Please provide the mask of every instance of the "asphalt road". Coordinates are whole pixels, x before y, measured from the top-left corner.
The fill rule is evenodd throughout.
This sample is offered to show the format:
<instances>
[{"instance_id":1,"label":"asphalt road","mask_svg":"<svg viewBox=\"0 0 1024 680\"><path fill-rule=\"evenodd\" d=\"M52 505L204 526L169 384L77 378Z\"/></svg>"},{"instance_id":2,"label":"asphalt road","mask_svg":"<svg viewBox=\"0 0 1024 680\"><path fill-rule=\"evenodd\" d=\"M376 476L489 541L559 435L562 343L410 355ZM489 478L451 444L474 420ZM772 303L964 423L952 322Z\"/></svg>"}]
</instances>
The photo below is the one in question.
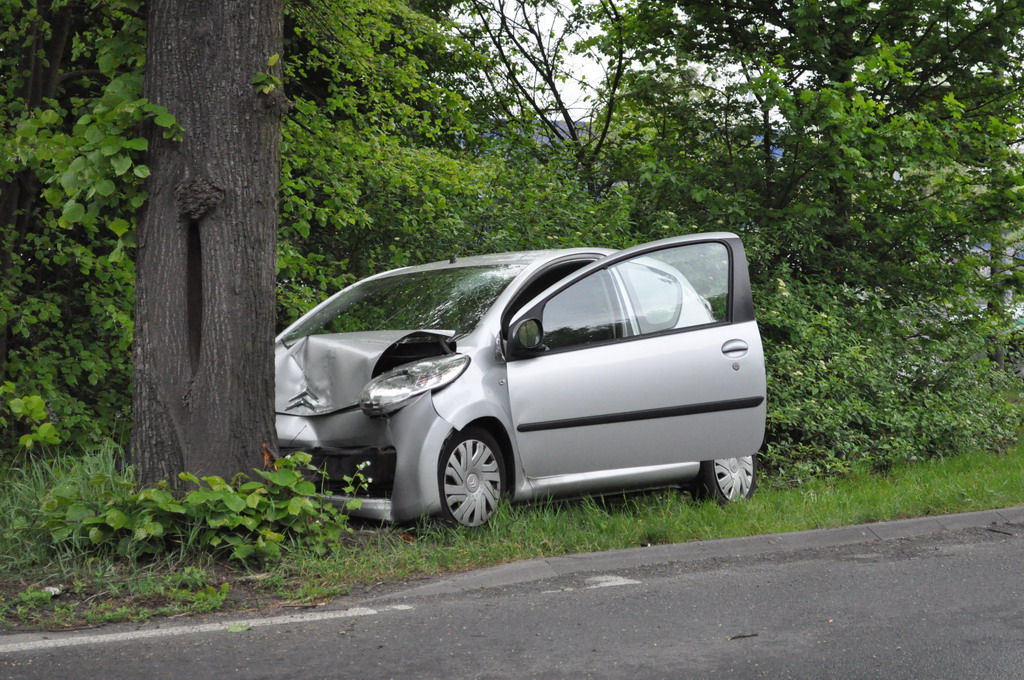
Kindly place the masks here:
<instances>
[{"instance_id":1,"label":"asphalt road","mask_svg":"<svg viewBox=\"0 0 1024 680\"><path fill-rule=\"evenodd\" d=\"M985 678L989 680L1024 678L1024 508L1006 510L765 537L658 547L526 562L400 587L371 598L339 600L330 606L288 617L239 621L218 617L158 622L68 634L0 636L0 678L364 678Z\"/></svg>"}]
</instances>

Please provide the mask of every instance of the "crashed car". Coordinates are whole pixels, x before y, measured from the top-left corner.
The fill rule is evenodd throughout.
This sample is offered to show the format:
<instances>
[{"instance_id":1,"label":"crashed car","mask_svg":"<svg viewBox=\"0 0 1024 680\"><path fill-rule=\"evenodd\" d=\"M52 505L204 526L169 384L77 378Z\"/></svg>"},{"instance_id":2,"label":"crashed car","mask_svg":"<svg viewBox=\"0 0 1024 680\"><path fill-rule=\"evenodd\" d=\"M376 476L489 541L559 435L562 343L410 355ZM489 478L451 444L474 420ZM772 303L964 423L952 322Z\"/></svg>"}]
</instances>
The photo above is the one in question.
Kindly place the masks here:
<instances>
[{"instance_id":1,"label":"crashed car","mask_svg":"<svg viewBox=\"0 0 1024 680\"><path fill-rule=\"evenodd\" d=\"M739 237L725 232L674 237L620 251L582 248L466 257L386 272L350 285L303 316L276 338L276 419L279 452L307 451L324 474L327 495L342 503L345 479L360 471L362 505L352 514L404 522L427 514L470 527L486 523L502 500L521 501L687 485L698 496L725 502L753 494L756 486L756 454L764 434L766 384L761 340L755 319L745 254Z\"/></svg>"}]
</instances>

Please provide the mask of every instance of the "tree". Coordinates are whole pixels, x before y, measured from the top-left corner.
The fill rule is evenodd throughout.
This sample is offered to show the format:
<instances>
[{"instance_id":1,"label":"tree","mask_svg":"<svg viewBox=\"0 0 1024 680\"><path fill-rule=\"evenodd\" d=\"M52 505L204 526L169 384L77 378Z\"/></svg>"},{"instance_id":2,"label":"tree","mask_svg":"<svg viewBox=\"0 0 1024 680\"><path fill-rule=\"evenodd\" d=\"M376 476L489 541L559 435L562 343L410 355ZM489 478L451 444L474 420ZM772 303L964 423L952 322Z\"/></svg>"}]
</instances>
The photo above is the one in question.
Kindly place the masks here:
<instances>
[{"instance_id":1,"label":"tree","mask_svg":"<svg viewBox=\"0 0 1024 680\"><path fill-rule=\"evenodd\" d=\"M460 34L468 41L482 44L490 51L491 63L483 73L503 105L507 134L527 136L519 144L539 141L536 151L554 149L558 152L567 152L589 192L599 198L614 182L602 165L611 137L612 123L618 111L621 84L631 57L625 41L622 15L614 0L566 3L561 0L466 0L458 6L469 15L459 27ZM603 71L597 84L590 83L573 59L601 67ZM598 27L603 27L605 34L599 35Z\"/></svg>"},{"instance_id":2,"label":"tree","mask_svg":"<svg viewBox=\"0 0 1024 680\"><path fill-rule=\"evenodd\" d=\"M895 0L885 3L657 0L632 4L625 18L640 67L627 74L618 129L640 142L619 175L635 194L633 218L640 229L729 230L745 235L768 365L770 392L764 463L799 475L815 469L844 470L856 460L884 466L902 458L1004 446L1013 440L1020 410L1006 405L1007 375L978 360L999 316L997 304L987 320L978 305L1014 281L992 267L993 281L982 275L986 246L993 254L1024 217L1021 134L1024 9L1016 2L973 3L968 0Z\"/></svg>"},{"instance_id":3,"label":"tree","mask_svg":"<svg viewBox=\"0 0 1024 680\"><path fill-rule=\"evenodd\" d=\"M1019 151L1024 12L1017 2L973 3L968 0L898 0L882 3L782 3L748 0L729 4L674 0L639 4L631 20L646 69L630 82L644 126L651 130L653 156L643 156L635 178L650 186L656 199L642 202L646 209L688 214L694 224L712 220L755 237L772 264L787 267L808 282L887 287L898 304L978 280L970 249L989 242L1021 215L1022 201L1006 189L1019 183ZM691 67L683 88L669 64Z\"/></svg>"},{"instance_id":4,"label":"tree","mask_svg":"<svg viewBox=\"0 0 1024 680\"><path fill-rule=\"evenodd\" d=\"M10 455L27 446L91 442L123 431L128 411L134 268L130 255L134 242L131 214L146 198L141 186L147 168L140 163L147 141L140 137L139 121L157 115L159 110L141 99L144 26L139 10L140 0L24 0L0 5L0 267L0 455ZM26 402L46 405L26 411Z\"/></svg>"},{"instance_id":5,"label":"tree","mask_svg":"<svg viewBox=\"0 0 1024 680\"><path fill-rule=\"evenodd\" d=\"M287 102L280 87L283 17L283 0L236 2L229 0L154 0L148 3L147 57L144 92L149 101L167 108L181 127L181 135L164 135L159 117L149 129L149 197L138 218L134 369L134 425L131 456L144 483L170 478L183 470L229 477L258 463L262 446L275 446L273 353L275 254L280 159L279 154L280 119Z\"/></svg>"}]
</instances>

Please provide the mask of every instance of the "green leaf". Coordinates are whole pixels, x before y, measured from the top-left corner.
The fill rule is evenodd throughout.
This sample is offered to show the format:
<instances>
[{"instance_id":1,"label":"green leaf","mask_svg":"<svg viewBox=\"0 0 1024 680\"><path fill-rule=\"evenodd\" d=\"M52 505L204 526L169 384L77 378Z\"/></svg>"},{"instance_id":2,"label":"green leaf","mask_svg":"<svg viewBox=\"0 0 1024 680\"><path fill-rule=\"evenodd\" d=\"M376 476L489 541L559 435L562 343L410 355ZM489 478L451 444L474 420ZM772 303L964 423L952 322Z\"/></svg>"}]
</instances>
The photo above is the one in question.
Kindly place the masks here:
<instances>
[{"instance_id":1,"label":"green leaf","mask_svg":"<svg viewBox=\"0 0 1024 680\"><path fill-rule=\"evenodd\" d=\"M55 207L58 205L63 197L63 192L57 187L52 186L43 191L43 196L49 205Z\"/></svg>"},{"instance_id":2,"label":"green leaf","mask_svg":"<svg viewBox=\"0 0 1024 680\"><path fill-rule=\"evenodd\" d=\"M301 478L299 473L293 470L285 469L280 469L269 472L262 472L262 476L273 483L283 487L287 487L291 485Z\"/></svg>"},{"instance_id":3,"label":"green leaf","mask_svg":"<svg viewBox=\"0 0 1024 680\"><path fill-rule=\"evenodd\" d=\"M240 516L240 524L245 527L251 531L257 530L259 526L261 521L259 518L248 516Z\"/></svg>"},{"instance_id":4,"label":"green leaf","mask_svg":"<svg viewBox=\"0 0 1024 680\"><path fill-rule=\"evenodd\" d=\"M95 187L96 193L104 197L110 197L116 190L116 186L110 179L104 179L96 183Z\"/></svg>"},{"instance_id":5,"label":"green leaf","mask_svg":"<svg viewBox=\"0 0 1024 680\"><path fill-rule=\"evenodd\" d=\"M165 533L165 527L161 524L154 521L146 523L142 528L151 536L156 537L162 537Z\"/></svg>"},{"instance_id":6,"label":"green leaf","mask_svg":"<svg viewBox=\"0 0 1024 680\"><path fill-rule=\"evenodd\" d=\"M44 443L52 445L60 443L60 439L55 426L51 423L47 422L41 424L37 429L35 435L38 440Z\"/></svg>"},{"instance_id":7,"label":"green leaf","mask_svg":"<svg viewBox=\"0 0 1024 680\"><path fill-rule=\"evenodd\" d=\"M116 530L124 527L128 519L125 513L115 508L110 510L106 513L105 520L110 527Z\"/></svg>"},{"instance_id":8,"label":"green leaf","mask_svg":"<svg viewBox=\"0 0 1024 680\"><path fill-rule=\"evenodd\" d=\"M314 483L304 480L295 484L293 488L295 493L304 496L311 496L316 495L316 487Z\"/></svg>"},{"instance_id":9,"label":"green leaf","mask_svg":"<svg viewBox=\"0 0 1024 680\"><path fill-rule=\"evenodd\" d=\"M75 201L70 201L66 203L62 212L62 216L67 222L72 224L80 222L84 219L86 213L85 208L82 204Z\"/></svg>"},{"instance_id":10,"label":"green leaf","mask_svg":"<svg viewBox=\"0 0 1024 680\"><path fill-rule=\"evenodd\" d=\"M268 59L267 64L269 67L273 67L278 63L280 59L280 53L275 53Z\"/></svg>"},{"instance_id":11,"label":"green leaf","mask_svg":"<svg viewBox=\"0 0 1024 680\"><path fill-rule=\"evenodd\" d=\"M95 514L91 508L82 503L74 503L65 511L65 520L71 523L80 522L85 519L94 516Z\"/></svg>"},{"instance_id":12,"label":"green leaf","mask_svg":"<svg viewBox=\"0 0 1024 680\"><path fill-rule=\"evenodd\" d=\"M68 526L53 528L50 532L51 537L54 542L60 542L68 538L73 532L75 528Z\"/></svg>"},{"instance_id":13,"label":"green leaf","mask_svg":"<svg viewBox=\"0 0 1024 680\"><path fill-rule=\"evenodd\" d=\"M236 546L232 552L232 557L244 561L254 553L257 548L251 544L241 544Z\"/></svg>"},{"instance_id":14,"label":"green leaf","mask_svg":"<svg viewBox=\"0 0 1024 680\"><path fill-rule=\"evenodd\" d=\"M107 227L119 238L123 236L129 230L131 225L128 221L121 218L115 218Z\"/></svg>"},{"instance_id":15,"label":"green leaf","mask_svg":"<svg viewBox=\"0 0 1024 680\"><path fill-rule=\"evenodd\" d=\"M234 513L239 513L247 507L247 501L239 496L232 492L225 492L222 497L222 500L225 506Z\"/></svg>"},{"instance_id":16,"label":"green leaf","mask_svg":"<svg viewBox=\"0 0 1024 680\"><path fill-rule=\"evenodd\" d=\"M141 138L132 138L123 142L123 147L135 150L144 151L148 149L148 139L139 137Z\"/></svg>"},{"instance_id":17,"label":"green leaf","mask_svg":"<svg viewBox=\"0 0 1024 680\"><path fill-rule=\"evenodd\" d=\"M121 150L123 145L122 140L117 138L114 138L107 141L102 145L99 148L100 153L104 156L112 156Z\"/></svg>"},{"instance_id":18,"label":"green leaf","mask_svg":"<svg viewBox=\"0 0 1024 680\"><path fill-rule=\"evenodd\" d=\"M105 132L97 126L89 126L86 130L84 136L87 141L93 144L98 144L106 138Z\"/></svg>"},{"instance_id":19,"label":"green leaf","mask_svg":"<svg viewBox=\"0 0 1024 680\"><path fill-rule=\"evenodd\" d=\"M175 117L171 114L166 112L158 115L154 118L154 122L157 126L167 128L174 126L177 122Z\"/></svg>"},{"instance_id":20,"label":"green leaf","mask_svg":"<svg viewBox=\"0 0 1024 680\"><path fill-rule=\"evenodd\" d=\"M228 484L222 477L214 475L205 476L201 479L213 490L219 491L222 490L230 490L230 486Z\"/></svg>"},{"instance_id":21,"label":"green leaf","mask_svg":"<svg viewBox=\"0 0 1024 680\"><path fill-rule=\"evenodd\" d=\"M288 503L288 512L293 515L297 515L301 514L303 510L312 510L312 505L307 497L292 497Z\"/></svg>"},{"instance_id":22,"label":"green leaf","mask_svg":"<svg viewBox=\"0 0 1024 680\"><path fill-rule=\"evenodd\" d=\"M111 164L114 170L117 175L123 175L132 165L131 159L125 155L119 155L111 159Z\"/></svg>"},{"instance_id":23,"label":"green leaf","mask_svg":"<svg viewBox=\"0 0 1024 680\"><path fill-rule=\"evenodd\" d=\"M280 543L284 541L285 537L282 533L267 530L261 532L261 536L267 541L274 543Z\"/></svg>"},{"instance_id":24,"label":"green leaf","mask_svg":"<svg viewBox=\"0 0 1024 680\"><path fill-rule=\"evenodd\" d=\"M136 176L140 178L146 178L150 176L150 171L147 165L136 165L133 171Z\"/></svg>"}]
</instances>

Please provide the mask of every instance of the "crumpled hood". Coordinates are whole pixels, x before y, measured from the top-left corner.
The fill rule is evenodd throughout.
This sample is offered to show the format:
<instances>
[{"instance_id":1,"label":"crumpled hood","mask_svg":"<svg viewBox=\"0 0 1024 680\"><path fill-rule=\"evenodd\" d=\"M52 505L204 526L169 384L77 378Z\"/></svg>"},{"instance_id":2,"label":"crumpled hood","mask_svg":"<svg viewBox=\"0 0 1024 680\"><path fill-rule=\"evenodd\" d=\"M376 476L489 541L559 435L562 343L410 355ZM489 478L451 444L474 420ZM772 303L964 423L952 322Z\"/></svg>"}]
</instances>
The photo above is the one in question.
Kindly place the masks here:
<instances>
[{"instance_id":1,"label":"crumpled hood","mask_svg":"<svg viewBox=\"0 0 1024 680\"><path fill-rule=\"evenodd\" d=\"M451 338L451 332L395 330L336 334L314 335L299 339L290 348L278 341L275 350L276 392L275 409L278 413L303 416L324 414L357 405L362 388L370 381L377 362L388 349L411 336L436 336L442 338Z\"/></svg>"}]
</instances>

